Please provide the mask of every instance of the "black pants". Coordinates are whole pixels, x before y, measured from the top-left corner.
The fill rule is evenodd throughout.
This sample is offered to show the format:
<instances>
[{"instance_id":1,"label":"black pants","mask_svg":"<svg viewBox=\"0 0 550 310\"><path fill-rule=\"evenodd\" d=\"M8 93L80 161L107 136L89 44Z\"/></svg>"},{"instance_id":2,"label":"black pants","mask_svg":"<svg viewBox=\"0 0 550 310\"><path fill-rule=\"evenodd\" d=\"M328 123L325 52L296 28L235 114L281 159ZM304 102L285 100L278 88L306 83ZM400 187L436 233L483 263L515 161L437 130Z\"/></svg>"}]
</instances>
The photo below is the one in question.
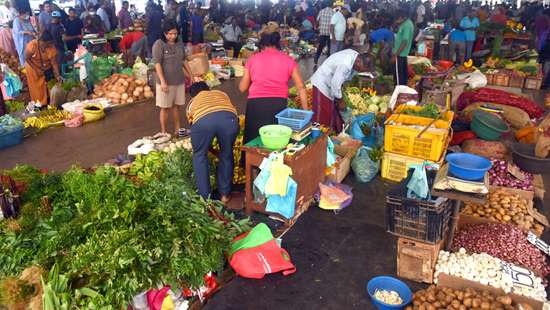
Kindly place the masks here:
<instances>
[{"instance_id":1,"label":"black pants","mask_svg":"<svg viewBox=\"0 0 550 310\"><path fill-rule=\"evenodd\" d=\"M248 99L245 115L244 144L249 142L259 136L259 129L263 126L271 124L278 124L275 115L283 110L287 107L287 98L279 98L275 97L273 98L258 98Z\"/></svg>"},{"instance_id":2,"label":"black pants","mask_svg":"<svg viewBox=\"0 0 550 310\"><path fill-rule=\"evenodd\" d=\"M233 57L236 58L239 56L239 53L241 49L241 44L238 42L236 42L224 41L224 45L223 46L226 51L227 53L227 51L232 49L233 51Z\"/></svg>"},{"instance_id":3,"label":"black pants","mask_svg":"<svg viewBox=\"0 0 550 310\"><path fill-rule=\"evenodd\" d=\"M319 36L319 42L318 46L314 60L314 62L316 65L322 52L325 46L328 47L327 57L330 56L331 48L331 40L329 35L323 35Z\"/></svg>"},{"instance_id":4,"label":"black pants","mask_svg":"<svg viewBox=\"0 0 550 310\"><path fill-rule=\"evenodd\" d=\"M200 33L192 33L192 44L195 45L201 43L205 42L204 41L203 37L203 33L202 32Z\"/></svg>"},{"instance_id":5,"label":"black pants","mask_svg":"<svg viewBox=\"0 0 550 310\"><path fill-rule=\"evenodd\" d=\"M201 118L191 126L191 140L193 151L193 167L196 178L196 184L200 195L207 200L211 193L211 187L210 183L208 153L213 140L216 136L220 147L219 160L217 168L217 187L220 194L227 195L231 193L234 163L233 158L233 147L239 131L239 122L237 116L231 112L223 111L217 111L209 114Z\"/></svg>"},{"instance_id":6,"label":"black pants","mask_svg":"<svg viewBox=\"0 0 550 310\"><path fill-rule=\"evenodd\" d=\"M395 79L396 85L407 85L408 81L408 64L407 57L404 57L398 56L396 60L395 69Z\"/></svg>"}]
</instances>

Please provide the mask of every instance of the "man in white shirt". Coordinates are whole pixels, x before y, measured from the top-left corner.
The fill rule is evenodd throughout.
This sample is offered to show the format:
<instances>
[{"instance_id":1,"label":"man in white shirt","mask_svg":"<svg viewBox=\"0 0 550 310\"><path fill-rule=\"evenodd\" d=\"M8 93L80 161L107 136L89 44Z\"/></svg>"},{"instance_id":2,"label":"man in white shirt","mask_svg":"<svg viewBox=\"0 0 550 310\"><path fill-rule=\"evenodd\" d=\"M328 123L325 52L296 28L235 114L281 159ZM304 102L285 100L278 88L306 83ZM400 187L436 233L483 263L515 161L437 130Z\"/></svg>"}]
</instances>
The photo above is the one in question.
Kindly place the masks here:
<instances>
[{"instance_id":1,"label":"man in white shirt","mask_svg":"<svg viewBox=\"0 0 550 310\"><path fill-rule=\"evenodd\" d=\"M325 60L311 78L311 82L313 86L313 92L312 99L314 115L312 121L317 122L332 129L337 132L341 132L343 122L337 107L342 103L342 85L347 81L351 79L356 72L365 72L371 63L368 58L367 54L360 54L356 51L351 49L346 49L333 54Z\"/></svg>"},{"instance_id":2,"label":"man in white shirt","mask_svg":"<svg viewBox=\"0 0 550 310\"><path fill-rule=\"evenodd\" d=\"M110 32L112 30L111 28L111 24L109 15L107 12L107 8L108 4L107 1L103 0L100 7L97 11L97 14L101 19L104 25L106 32Z\"/></svg>"},{"instance_id":3,"label":"man in white shirt","mask_svg":"<svg viewBox=\"0 0 550 310\"><path fill-rule=\"evenodd\" d=\"M425 13L426 15L426 11L425 7L422 2L420 2L416 9L416 23L417 27L422 28L423 28Z\"/></svg>"},{"instance_id":4,"label":"man in white shirt","mask_svg":"<svg viewBox=\"0 0 550 310\"><path fill-rule=\"evenodd\" d=\"M345 32L346 32L346 25L347 27L346 19L341 11L341 6L337 6L333 15L331 19L331 25L330 29L332 38L335 42L334 47L334 52L338 52L343 49Z\"/></svg>"},{"instance_id":5,"label":"man in white shirt","mask_svg":"<svg viewBox=\"0 0 550 310\"><path fill-rule=\"evenodd\" d=\"M0 23L5 24L9 23L9 22L14 20L17 15L16 14L11 7L10 3L11 2L7 1L1 6L0 7Z\"/></svg>"}]
</instances>

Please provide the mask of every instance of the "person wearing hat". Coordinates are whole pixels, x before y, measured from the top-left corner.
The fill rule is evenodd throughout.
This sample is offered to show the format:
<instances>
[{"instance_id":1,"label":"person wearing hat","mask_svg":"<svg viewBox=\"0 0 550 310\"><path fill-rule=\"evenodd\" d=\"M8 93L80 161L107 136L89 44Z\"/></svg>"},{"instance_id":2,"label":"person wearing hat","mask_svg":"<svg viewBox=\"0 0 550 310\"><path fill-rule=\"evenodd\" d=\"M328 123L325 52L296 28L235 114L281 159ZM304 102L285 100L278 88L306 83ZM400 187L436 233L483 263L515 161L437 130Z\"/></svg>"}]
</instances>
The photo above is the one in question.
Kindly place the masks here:
<instances>
[{"instance_id":1,"label":"person wearing hat","mask_svg":"<svg viewBox=\"0 0 550 310\"><path fill-rule=\"evenodd\" d=\"M84 26L82 20L77 16L75 8L69 8L69 16L65 23L65 28L66 32L65 41L67 49L74 52L78 46L82 41L82 33Z\"/></svg>"},{"instance_id":2,"label":"person wearing hat","mask_svg":"<svg viewBox=\"0 0 550 310\"><path fill-rule=\"evenodd\" d=\"M258 137L260 127L271 124L277 123L275 115L287 107L288 95L288 82L292 79L298 92L301 104L303 109L308 109L307 100L307 93L300 72L299 67L293 58L280 50L280 41L281 37L279 33L277 24L273 22L269 22L263 29L259 43L260 51L251 56L246 63L244 73L239 85L239 90L244 93L248 90L248 98L245 115L244 144Z\"/></svg>"},{"instance_id":3,"label":"person wearing hat","mask_svg":"<svg viewBox=\"0 0 550 310\"><path fill-rule=\"evenodd\" d=\"M365 72L371 63L366 54L360 54L356 51L351 49L346 49L333 54L323 62L315 72L311 78L311 82L313 86L313 94L312 99L314 115L312 121L319 123L330 128L336 132L340 132L342 129L343 121L338 109L343 100L342 87L344 83L352 78L355 72Z\"/></svg>"},{"instance_id":4,"label":"person wearing hat","mask_svg":"<svg viewBox=\"0 0 550 310\"><path fill-rule=\"evenodd\" d=\"M50 24L46 26L45 31L50 33L52 37L54 42L54 46L57 52L56 62L60 67L64 63L65 49L64 36L65 38L65 29L61 23L61 13L58 11L54 11L51 16L52 16Z\"/></svg>"},{"instance_id":5,"label":"person wearing hat","mask_svg":"<svg viewBox=\"0 0 550 310\"><path fill-rule=\"evenodd\" d=\"M54 40L50 32L44 30L39 39L32 40L27 46L25 52L25 68L31 100L40 105L44 106L48 104L48 98L46 72L52 70L57 81L60 83L61 79L59 67L56 61L57 52L54 46Z\"/></svg>"},{"instance_id":6,"label":"person wearing hat","mask_svg":"<svg viewBox=\"0 0 550 310\"><path fill-rule=\"evenodd\" d=\"M223 26L220 31L223 38L224 44L224 49L233 51L233 57L238 57L239 53L241 49L241 40L242 32L241 28L237 24L237 22L235 18L231 16L225 22Z\"/></svg>"}]
</instances>

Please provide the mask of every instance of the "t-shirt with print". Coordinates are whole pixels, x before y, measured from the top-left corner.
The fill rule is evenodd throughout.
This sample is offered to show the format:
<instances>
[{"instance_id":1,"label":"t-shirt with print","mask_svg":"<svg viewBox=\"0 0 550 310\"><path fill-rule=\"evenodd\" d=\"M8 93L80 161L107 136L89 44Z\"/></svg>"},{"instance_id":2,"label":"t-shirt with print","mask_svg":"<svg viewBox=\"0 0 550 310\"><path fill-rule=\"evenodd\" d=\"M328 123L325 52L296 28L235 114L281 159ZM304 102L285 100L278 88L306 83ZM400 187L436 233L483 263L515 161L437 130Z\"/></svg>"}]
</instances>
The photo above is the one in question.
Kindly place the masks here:
<instances>
[{"instance_id":1,"label":"t-shirt with print","mask_svg":"<svg viewBox=\"0 0 550 310\"><path fill-rule=\"evenodd\" d=\"M173 44L169 44L159 39L154 44L152 50L153 62L161 64L165 80L168 85L179 85L184 84L185 78L183 71L183 62L185 59L185 52L183 43L179 42ZM160 81L157 77L157 83L160 84Z\"/></svg>"},{"instance_id":2,"label":"t-shirt with print","mask_svg":"<svg viewBox=\"0 0 550 310\"><path fill-rule=\"evenodd\" d=\"M288 98L288 83L291 77L292 72L297 65L295 61L287 54L273 48L267 48L262 51L251 56L248 60L245 66L250 73L251 81L248 98L268 98L272 97L279 98Z\"/></svg>"},{"instance_id":3,"label":"t-shirt with print","mask_svg":"<svg viewBox=\"0 0 550 310\"><path fill-rule=\"evenodd\" d=\"M334 27L334 32L335 38L333 38L337 41L343 41L346 30L346 20L342 13L340 12L336 12L332 17L331 21L331 25L335 26Z\"/></svg>"}]
</instances>

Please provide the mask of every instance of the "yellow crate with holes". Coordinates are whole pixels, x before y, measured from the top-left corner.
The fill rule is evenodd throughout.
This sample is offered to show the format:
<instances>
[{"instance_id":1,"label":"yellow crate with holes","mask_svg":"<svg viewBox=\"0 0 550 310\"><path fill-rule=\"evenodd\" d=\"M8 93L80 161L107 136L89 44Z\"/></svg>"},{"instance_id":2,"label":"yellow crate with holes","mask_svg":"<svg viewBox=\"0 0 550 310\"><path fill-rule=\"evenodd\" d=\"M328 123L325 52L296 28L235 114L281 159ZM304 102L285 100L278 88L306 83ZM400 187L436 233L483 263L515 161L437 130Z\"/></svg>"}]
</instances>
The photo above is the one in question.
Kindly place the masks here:
<instances>
[{"instance_id":1,"label":"yellow crate with holes","mask_svg":"<svg viewBox=\"0 0 550 310\"><path fill-rule=\"evenodd\" d=\"M450 129L454 114L452 111L448 111L442 112L442 117L431 124L434 120L429 118L400 114L405 109L413 109L418 110L422 107L417 107L401 105L394 112L385 122L384 147L384 151L432 161L438 161L446 150L448 138L451 134ZM427 126L430 126L427 130L423 131Z\"/></svg>"},{"instance_id":2,"label":"yellow crate with holes","mask_svg":"<svg viewBox=\"0 0 550 310\"><path fill-rule=\"evenodd\" d=\"M381 166L381 176L385 179L398 182L407 177L409 165L414 164L422 164L425 160L412 157L388 152L384 152L382 159ZM428 164L438 164L440 167L444 160L445 152L438 161L427 161Z\"/></svg>"}]
</instances>

